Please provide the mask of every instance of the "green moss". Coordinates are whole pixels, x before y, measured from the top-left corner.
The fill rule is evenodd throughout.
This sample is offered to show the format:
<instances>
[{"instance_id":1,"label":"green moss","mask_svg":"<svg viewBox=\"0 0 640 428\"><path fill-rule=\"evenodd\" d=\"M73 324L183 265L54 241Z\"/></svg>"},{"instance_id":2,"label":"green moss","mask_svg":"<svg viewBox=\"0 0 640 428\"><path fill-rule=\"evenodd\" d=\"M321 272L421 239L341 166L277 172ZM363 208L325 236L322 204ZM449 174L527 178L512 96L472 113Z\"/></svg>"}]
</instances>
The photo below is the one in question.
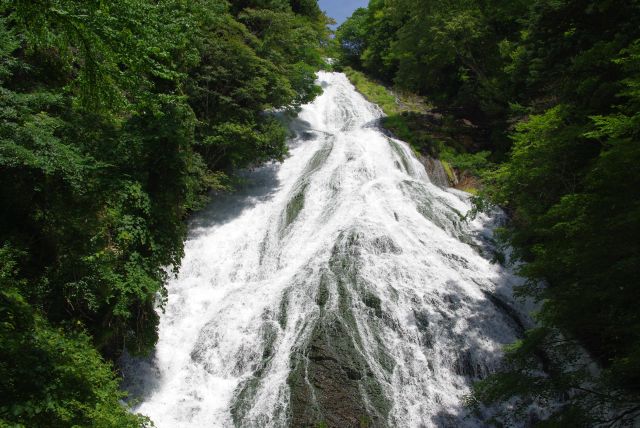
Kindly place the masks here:
<instances>
[{"instance_id":1,"label":"green moss","mask_svg":"<svg viewBox=\"0 0 640 428\"><path fill-rule=\"evenodd\" d=\"M304 193L306 189L307 185L305 183L295 194L288 202L285 211L285 221L284 228L285 228L292 224L300 213L304 206L305 197Z\"/></svg>"},{"instance_id":2,"label":"green moss","mask_svg":"<svg viewBox=\"0 0 640 428\"><path fill-rule=\"evenodd\" d=\"M307 177L321 167L325 162L329 156L331 152L333 147L333 143L331 142L326 144L320 149L315 153L308 163L302 175L306 178Z\"/></svg>"},{"instance_id":3,"label":"green moss","mask_svg":"<svg viewBox=\"0 0 640 428\"><path fill-rule=\"evenodd\" d=\"M408 120L405 116L395 114L387 116L383 119L382 124L385 128L391 131L397 138L408 142L412 142L415 138L415 134L411 131Z\"/></svg>"},{"instance_id":4,"label":"green moss","mask_svg":"<svg viewBox=\"0 0 640 428\"><path fill-rule=\"evenodd\" d=\"M448 162L444 160L440 160L450 182L453 183L455 182L455 174L452 167Z\"/></svg>"},{"instance_id":5,"label":"green moss","mask_svg":"<svg viewBox=\"0 0 640 428\"><path fill-rule=\"evenodd\" d=\"M479 193L479 192L478 188L471 186L466 186L461 189L462 190L473 195L478 195Z\"/></svg>"},{"instance_id":6,"label":"green moss","mask_svg":"<svg viewBox=\"0 0 640 428\"><path fill-rule=\"evenodd\" d=\"M398 138L411 144L413 150L417 150L416 139L416 135L412 132L408 118L406 115L408 111L425 112L426 106L423 100L416 96L407 94L401 96L397 96L383 85L370 79L364 74L351 68L345 67L344 72L355 87L367 100L379 106L387 117L383 118L382 125L394 134Z\"/></svg>"},{"instance_id":7,"label":"green moss","mask_svg":"<svg viewBox=\"0 0 640 428\"><path fill-rule=\"evenodd\" d=\"M453 167L476 176L489 165L488 156L490 152L468 153L463 139L454 137L457 135L468 136L468 132L453 116L447 115L438 119L434 119L435 115L430 113L428 104L419 96L406 93L396 94L383 85L372 80L363 73L346 66L343 71L361 94L369 101L378 105L386 115L382 120L382 126L399 139L408 143L416 155L425 154L441 159L444 168L451 184L456 181ZM477 189L470 187L463 190L473 194L477 194ZM406 168L407 164L403 157L402 162Z\"/></svg>"},{"instance_id":8,"label":"green moss","mask_svg":"<svg viewBox=\"0 0 640 428\"><path fill-rule=\"evenodd\" d=\"M301 178L297 184L297 189L294 195L287 204L285 211L285 220L283 230L294 222L304 206L305 198L305 192L309 182L309 177L325 163L330 154L334 143L330 142L326 144L313 155L306 166Z\"/></svg>"},{"instance_id":9,"label":"green moss","mask_svg":"<svg viewBox=\"0 0 640 428\"><path fill-rule=\"evenodd\" d=\"M348 67L345 67L344 72L360 93L369 101L378 105L386 115L393 115L399 113L401 110L396 100L396 96L381 84L376 83L360 72Z\"/></svg>"}]
</instances>

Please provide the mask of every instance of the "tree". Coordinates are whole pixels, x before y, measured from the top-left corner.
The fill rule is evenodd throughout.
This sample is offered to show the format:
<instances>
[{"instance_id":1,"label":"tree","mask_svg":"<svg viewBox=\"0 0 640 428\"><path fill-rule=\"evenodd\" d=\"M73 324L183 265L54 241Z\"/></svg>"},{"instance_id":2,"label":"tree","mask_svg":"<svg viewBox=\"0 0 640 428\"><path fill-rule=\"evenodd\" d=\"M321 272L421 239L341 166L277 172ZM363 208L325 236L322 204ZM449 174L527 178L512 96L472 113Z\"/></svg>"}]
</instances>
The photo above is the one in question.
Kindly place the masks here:
<instances>
[{"instance_id":1,"label":"tree","mask_svg":"<svg viewBox=\"0 0 640 428\"><path fill-rule=\"evenodd\" d=\"M248 11L235 10L223 0L173 1L116 0L111 2L58 0L0 2L0 181L0 339L3 345L0 355L0 422L28 426L145 426L148 420L131 414L119 401L125 396L118 391L117 377L108 361L116 359L124 350L142 355L152 349L157 339L158 313L166 297L165 283L171 273L177 271L182 257L186 215L206 204L208 190L229 189L230 178L238 169L285 156L285 128L268 111L275 109L294 109L318 94L313 75L322 62L319 53L326 38L325 20L314 1L257 3Z\"/></svg>"}]
</instances>

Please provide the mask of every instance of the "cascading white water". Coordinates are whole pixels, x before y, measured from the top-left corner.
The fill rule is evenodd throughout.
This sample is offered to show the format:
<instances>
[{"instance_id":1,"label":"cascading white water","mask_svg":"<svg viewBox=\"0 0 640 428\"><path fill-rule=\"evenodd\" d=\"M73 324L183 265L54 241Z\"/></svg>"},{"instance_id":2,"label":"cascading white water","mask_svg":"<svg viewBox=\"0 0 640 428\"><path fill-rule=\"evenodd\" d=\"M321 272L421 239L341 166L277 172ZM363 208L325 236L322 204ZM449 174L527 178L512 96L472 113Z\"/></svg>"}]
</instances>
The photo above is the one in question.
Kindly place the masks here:
<instances>
[{"instance_id":1,"label":"cascading white water","mask_svg":"<svg viewBox=\"0 0 640 428\"><path fill-rule=\"evenodd\" d=\"M270 164L247 174L248 184L244 192L218 200L193 221L180 274L168 284L168 302L160 324L160 337L153 359L127 362L129 389L142 400L135 410L151 417L158 427L403 426L477 426L483 416L468 416L461 402L472 381L495 369L500 362L502 345L515 341L522 328L512 311L511 288L520 280L490 260L483 250L491 234L492 220L482 216L469 223L461 218L471 207L466 193L432 185L424 169L405 143L385 136L376 126L382 112L359 95L343 74L321 72L318 77L325 93L304 108L291 126L298 136L290 141L290 156L281 164Z\"/></svg>"}]
</instances>

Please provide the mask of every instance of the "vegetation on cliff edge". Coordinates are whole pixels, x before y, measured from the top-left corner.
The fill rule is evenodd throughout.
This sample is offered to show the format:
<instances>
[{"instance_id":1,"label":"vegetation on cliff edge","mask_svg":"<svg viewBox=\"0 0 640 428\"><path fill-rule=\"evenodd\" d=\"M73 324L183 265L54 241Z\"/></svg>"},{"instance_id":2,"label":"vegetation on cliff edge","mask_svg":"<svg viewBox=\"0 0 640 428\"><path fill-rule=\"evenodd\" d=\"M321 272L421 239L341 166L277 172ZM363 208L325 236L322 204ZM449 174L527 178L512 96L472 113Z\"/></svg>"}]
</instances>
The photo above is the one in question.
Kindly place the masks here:
<instances>
[{"instance_id":1,"label":"vegetation on cliff edge","mask_svg":"<svg viewBox=\"0 0 640 428\"><path fill-rule=\"evenodd\" d=\"M182 256L186 214L203 206L209 190L227 188L235 170L286 155L285 129L268 111L274 109L293 109L318 95L314 72L322 66L320 50L327 39L327 21L314 0L235 1L213 0L18 1L0 1L0 182L0 424L11 426L142 426L149 422L123 408L117 378L109 363L125 349L134 354L147 353L157 341L157 306L163 304L166 278L178 267Z\"/></svg>"},{"instance_id":2,"label":"vegetation on cliff edge","mask_svg":"<svg viewBox=\"0 0 640 428\"><path fill-rule=\"evenodd\" d=\"M472 401L479 408L490 403L512 403L508 410L495 417L495 424L508 424L524 419L532 401L545 408L549 417L540 425L555 426L631 425L640 418L640 313L634 304L640 297L640 114L640 2L632 1L559 0L511 1L370 0L368 8L359 9L336 31L341 63L403 90L411 90L427 98L436 109L473 124L479 131L476 144L469 145L471 152L490 151L495 166L480 168L484 187L477 199L479 208L495 203L506 209L512 221L500 232L504 243L513 247L515 258L525 262L519 272L530 280L518 292L539 300L542 309L535 315L540 325L508 349L504 370L478 383ZM589 360L599 363L596 371Z\"/></svg>"}]
</instances>

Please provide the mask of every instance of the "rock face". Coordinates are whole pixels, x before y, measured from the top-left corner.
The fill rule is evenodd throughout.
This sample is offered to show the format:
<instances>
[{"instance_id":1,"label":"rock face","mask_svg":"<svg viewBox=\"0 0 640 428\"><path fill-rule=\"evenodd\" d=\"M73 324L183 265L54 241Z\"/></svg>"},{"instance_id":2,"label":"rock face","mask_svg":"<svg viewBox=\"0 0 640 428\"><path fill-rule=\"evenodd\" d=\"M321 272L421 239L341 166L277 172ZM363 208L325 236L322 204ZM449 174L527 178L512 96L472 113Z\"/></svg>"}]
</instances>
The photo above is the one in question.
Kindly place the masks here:
<instances>
[{"instance_id":1,"label":"rock face","mask_svg":"<svg viewBox=\"0 0 640 428\"><path fill-rule=\"evenodd\" d=\"M363 359L357 355L357 348L341 320L335 319L315 328L308 349L294 356L295 365L289 380L291 391L291 425L295 427L313 427L317 426L340 427L385 426L386 415L381 415L371 402L377 400L386 404L381 387L376 381L371 370Z\"/></svg>"},{"instance_id":2,"label":"rock face","mask_svg":"<svg viewBox=\"0 0 640 428\"><path fill-rule=\"evenodd\" d=\"M440 187L450 187L451 185L457 183L450 183L449 179L445 170L442 164L439 160L427 155L422 155L419 159L424 166L427 173L432 183Z\"/></svg>"},{"instance_id":3,"label":"rock face","mask_svg":"<svg viewBox=\"0 0 640 428\"><path fill-rule=\"evenodd\" d=\"M386 426L390 403L365 356L359 328L353 312L354 308L358 308L368 317L378 319L382 317L379 298L367 290L358 274L358 259L362 236L357 233L346 233L333 250L328 270L321 277L316 300L320 310L320 315L304 347L292 355L292 370L288 381L291 391L290 406L292 427L381 427ZM394 246L386 241L373 239L371 244L382 251L387 250L393 252ZM382 350L380 361L385 360Z\"/></svg>"}]
</instances>

